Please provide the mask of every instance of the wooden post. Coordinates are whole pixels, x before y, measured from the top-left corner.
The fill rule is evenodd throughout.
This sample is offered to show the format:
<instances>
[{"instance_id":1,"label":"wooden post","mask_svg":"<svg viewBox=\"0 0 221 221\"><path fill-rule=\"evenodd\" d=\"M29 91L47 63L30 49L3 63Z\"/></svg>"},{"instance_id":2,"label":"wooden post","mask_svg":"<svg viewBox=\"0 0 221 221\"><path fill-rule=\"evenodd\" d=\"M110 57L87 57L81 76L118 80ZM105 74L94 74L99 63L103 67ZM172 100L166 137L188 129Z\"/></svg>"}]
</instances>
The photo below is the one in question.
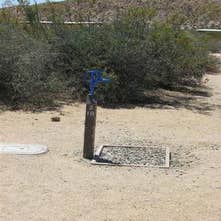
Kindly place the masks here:
<instances>
[{"instance_id":1,"label":"wooden post","mask_svg":"<svg viewBox=\"0 0 221 221\"><path fill-rule=\"evenodd\" d=\"M84 141L83 158L89 159L93 159L94 153L95 134L96 120L97 103L93 96L88 95L87 97L86 104L86 109L85 122Z\"/></svg>"}]
</instances>

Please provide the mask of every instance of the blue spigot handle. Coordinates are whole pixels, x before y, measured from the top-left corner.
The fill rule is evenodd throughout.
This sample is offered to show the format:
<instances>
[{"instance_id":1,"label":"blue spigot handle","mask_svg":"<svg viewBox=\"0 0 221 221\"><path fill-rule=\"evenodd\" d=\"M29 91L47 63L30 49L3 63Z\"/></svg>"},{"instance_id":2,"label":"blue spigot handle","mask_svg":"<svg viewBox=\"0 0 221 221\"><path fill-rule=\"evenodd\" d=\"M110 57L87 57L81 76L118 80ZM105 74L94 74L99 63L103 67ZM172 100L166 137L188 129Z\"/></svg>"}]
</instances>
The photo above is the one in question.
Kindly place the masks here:
<instances>
[{"instance_id":1,"label":"blue spigot handle","mask_svg":"<svg viewBox=\"0 0 221 221\"><path fill-rule=\"evenodd\" d=\"M110 81L110 79L104 78L102 77L103 73L103 71L99 70L91 70L87 72L86 73L86 79L89 75L90 78L89 83L89 87L90 89L89 94L90 96L94 96L94 92L96 87L98 83L109 83Z\"/></svg>"}]
</instances>

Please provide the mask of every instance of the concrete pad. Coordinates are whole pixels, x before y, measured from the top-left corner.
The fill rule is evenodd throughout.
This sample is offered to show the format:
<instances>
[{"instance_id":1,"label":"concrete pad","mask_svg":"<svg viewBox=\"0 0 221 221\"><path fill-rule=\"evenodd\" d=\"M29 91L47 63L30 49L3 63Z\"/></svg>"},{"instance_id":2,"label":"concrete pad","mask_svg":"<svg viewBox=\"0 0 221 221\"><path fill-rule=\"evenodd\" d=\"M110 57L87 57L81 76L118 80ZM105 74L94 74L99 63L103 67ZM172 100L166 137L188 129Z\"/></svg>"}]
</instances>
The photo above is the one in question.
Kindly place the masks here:
<instances>
[{"instance_id":1,"label":"concrete pad","mask_svg":"<svg viewBox=\"0 0 221 221\"><path fill-rule=\"evenodd\" d=\"M43 145L33 144L1 144L0 142L0 154L7 154L24 155L31 155L42 154L48 152L48 148L47 147Z\"/></svg>"}]
</instances>

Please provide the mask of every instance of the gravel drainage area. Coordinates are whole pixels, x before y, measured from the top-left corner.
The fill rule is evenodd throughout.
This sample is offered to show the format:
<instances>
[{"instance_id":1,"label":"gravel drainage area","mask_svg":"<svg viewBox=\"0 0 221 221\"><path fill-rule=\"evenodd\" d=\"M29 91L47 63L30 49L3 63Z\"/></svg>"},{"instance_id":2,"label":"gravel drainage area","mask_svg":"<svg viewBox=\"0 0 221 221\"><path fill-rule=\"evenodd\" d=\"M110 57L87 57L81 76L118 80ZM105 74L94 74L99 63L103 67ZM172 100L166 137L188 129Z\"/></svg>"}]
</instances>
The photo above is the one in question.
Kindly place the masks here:
<instances>
[{"instance_id":1,"label":"gravel drainage area","mask_svg":"<svg viewBox=\"0 0 221 221\"><path fill-rule=\"evenodd\" d=\"M170 155L169 148L160 146L156 147L150 146L141 147L131 146L112 146L102 145L96 152L94 158L95 159L91 162L94 164L107 165L130 166L137 166L152 167L169 168L170 160Z\"/></svg>"}]
</instances>

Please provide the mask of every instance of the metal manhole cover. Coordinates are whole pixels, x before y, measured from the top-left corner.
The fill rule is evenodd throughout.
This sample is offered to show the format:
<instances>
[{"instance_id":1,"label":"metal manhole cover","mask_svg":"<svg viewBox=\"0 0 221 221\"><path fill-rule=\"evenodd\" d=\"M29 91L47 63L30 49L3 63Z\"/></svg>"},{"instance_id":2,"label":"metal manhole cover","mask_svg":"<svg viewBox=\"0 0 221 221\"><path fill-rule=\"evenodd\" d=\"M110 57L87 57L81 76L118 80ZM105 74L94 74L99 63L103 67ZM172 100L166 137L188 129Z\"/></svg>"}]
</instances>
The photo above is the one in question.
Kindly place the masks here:
<instances>
[{"instance_id":1,"label":"metal manhole cover","mask_svg":"<svg viewBox=\"0 0 221 221\"><path fill-rule=\"evenodd\" d=\"M97 150L95 154L94 159L92 162L94 164L109 165L130 166L137 166L154 167L169 168L170 155L168 147L158 147L160 148L152 147L147 147L125 146L111 146L103 145Z\"/></svg>"},{"instance_id":2,"label":"metal manhole cover","mask_svg":"<svg viewBox=\"0 0 221 221\"><path fill-rule=\"evenodd\" d=\"M0 144L0 154L10 154L27 155L33 155L45 153L49 150L48 149L46 146L35 144Z\"/></svg>"}]
</instances>

